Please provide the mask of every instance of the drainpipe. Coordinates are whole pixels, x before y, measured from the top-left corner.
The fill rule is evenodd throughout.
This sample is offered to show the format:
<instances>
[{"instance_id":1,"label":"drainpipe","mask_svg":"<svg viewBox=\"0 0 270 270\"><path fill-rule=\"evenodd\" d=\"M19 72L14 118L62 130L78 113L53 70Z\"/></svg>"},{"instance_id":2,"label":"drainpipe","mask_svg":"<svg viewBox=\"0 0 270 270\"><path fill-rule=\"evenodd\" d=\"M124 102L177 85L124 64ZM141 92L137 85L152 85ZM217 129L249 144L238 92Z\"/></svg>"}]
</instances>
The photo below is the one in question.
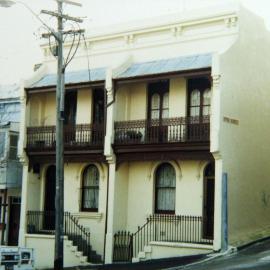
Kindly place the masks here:
<instances>
[{"instance_id":1,"label":"drainpipe","mask_svg":"<svg viewBox=\"0 0 270 270\"><path fill-rule=\"evenodd\" d=\"M228 179L227 173L223 173L222 176L222 232L221 247L221 251L224 252L228 250L228 181L227 183Z\"/></svg>"},{"instance_id":2,"label":"drainpipe","mask_svg":"<svg viewBox=\"0 0 270 270\"><path fill-rule=\"evenodd\" d=\"M2 204L3 208L2 219L2 224L3 228L2 226L1 239L1 245L4 245L5 241L4 242L6 228L7 228L6 216L7 200L7 189L5 189L4 192L4 203Z\"/></svg>"},{"instance_id":3,"label":"drainpipe","mask_svg":"<svg viewBox=\"0 0 270 270\"><path fill-rule=\"evenodd\" d=\"M109 165L107 162L106 166L107 164L107 183L106 200L106 207L105 224L105 228L104 241L103 256L104 260L103 258L103 264L105 264L105 260L106 248L106 240L107 230L107 226L108 210L108 204L109 188L109 175L110 177L109 169Z\"/></svg>"}]
</instances>

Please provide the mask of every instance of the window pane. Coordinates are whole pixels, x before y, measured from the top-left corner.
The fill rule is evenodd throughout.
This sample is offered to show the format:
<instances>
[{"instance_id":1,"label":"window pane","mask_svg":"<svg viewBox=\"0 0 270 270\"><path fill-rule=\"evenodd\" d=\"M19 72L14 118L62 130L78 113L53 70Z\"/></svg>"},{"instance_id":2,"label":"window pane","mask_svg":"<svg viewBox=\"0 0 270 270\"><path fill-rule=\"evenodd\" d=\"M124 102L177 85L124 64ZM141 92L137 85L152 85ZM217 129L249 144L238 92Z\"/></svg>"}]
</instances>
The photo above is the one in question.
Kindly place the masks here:
<instances>
[{"instance_id":1,"label":"window pane","mask_svg":"<svg viewBox=\"0 0 270 270\"><path fill-rule=\"evenodd\" d=\"M94 209L98 209L99 188L99 173L97 167L93 165L92 165L88 167L87 167L85 171L83 177L82 196L83 202L82 200L82 205L83 209L90 209L88 210Z\"/></svg>"},{"instance_id":2,"label":"window pane","mask_svg":"<svg viewBox=\"0 0 270 270\"><path fill-rule=\"evenodd\" d=\"M164 94L163 97L163 104L162 105L163 109L168 109L169 107L169 93L168 92Z\"/></svg>"},{"instance_id":3,"label":"window pane","mask_svg":"<svg viewBox=\"0 0 270 270\"><path fill-rule=\"evenodd\" d=\"M195 117L195 116L199 116L200 114L200 107L191 107L190 110L190 116Z\"/></svg>"},{"instance_id":4,"label":"window pane","mask_svg":"<svg viewBox=\"0 0 270 270\"><path fill-rule=\"evenodd\" d=\"M207 116L210 115L210 111L211 97L211 91L210 89L206 89L203 94L203 116Z\"/></svg>"},{"instance_id":5,"label":"window pane","mask_svg":"<svg viewBox=\"0 0 270 270\"><path fill-rule=\"evenodd\" d=\"M152 111L154 109L158 109L159 111L160 107L160 98L159 94L155 93L156 94L152 95L151 102L151 107Z\"/></svg>"},{"instance_id":6,"label":"window pane","mask_svg":"<svg viewBox=\"0 0 270 270\"><path fill-rule=\"evenodd\" d=\"M211 103L211 91L210 89L206 89L203 94L203 105L210 105Z\"/></svg>"},{"instance_id":7,"label":"window pane","mask_svg":"<svg viewBox=\"0 0 270 270\"><path fill-rule=\"evenodd\" d=\"M84 175L84 184L85 188L87 185L87 187L92 186L98 186L99 184L99 176L97 168L94 166L89 166L86 171Z\"/></svg>"},{"instance_id":8,"label":"window pane","mask_svg":"<svg viewBox=\"0 0 270 270\"><path fill-rule=\"evenodd\" d=\"M200 106L200 91L196 89L192 91L191 94L191 98L190 105L193 106Z\"/></svg>"},{"instance_id":9,"label":"window pane","mask_svg":"<svg viewBox=\"0 0 270 270\"><path fill-rule=\"evenodd\" d=\"M83 207L86 209L96 209L98 208L98 204L99 190L95 188L96 189L90 189L86 188L85 190L84 188L84 198Z\"/></svg>"},{"instance_id":10,"label":"window pane","mask_svg":"<svg viewBox=\"0 0 270 270\"><path fill-rule=\"evenodd\" d=\"M159 119L159 110L152 110L151 113L151 119Z\"/></svg>"},{"instance_id":11,"label":"window pane","mask_svg":"<svg viewBox=\"0 0 270 270\"><path fill-rule=\"evenodd\" d=\"M176 180L175 171L173 167L169 164L162 164L158 169L156 173L156 206L158 211L174 211L175 207L175 190Z\"/></svg>"},{"instance_id":12,"label":"window pane","mask_svg":"<svg viewBox=\"0 0 270 270\"><path fill-rule=\"evenodd\" d=\"M168 118L169 116L169 109L163 109L162 112L162 118Z\"/></svg>"},{"instance_id":13,"label":"window pane","mask_svg":"<svg viewBox=\"0 0 270 270\"><path fill-rule=\"evenodd\" d=\"M0 157L1 159L4 155L5 145L5 132L0 132Z\"/></svg>"},{"instance_id":14,"label":"window pane","mask_svg":"<svg viewBox=\"0 0 270 270\"><path fill-rule=\"evenodd\" d=\"M207 116L210 115L210 106L203 106L203 116Z\"/></svg>"}]
</instances>

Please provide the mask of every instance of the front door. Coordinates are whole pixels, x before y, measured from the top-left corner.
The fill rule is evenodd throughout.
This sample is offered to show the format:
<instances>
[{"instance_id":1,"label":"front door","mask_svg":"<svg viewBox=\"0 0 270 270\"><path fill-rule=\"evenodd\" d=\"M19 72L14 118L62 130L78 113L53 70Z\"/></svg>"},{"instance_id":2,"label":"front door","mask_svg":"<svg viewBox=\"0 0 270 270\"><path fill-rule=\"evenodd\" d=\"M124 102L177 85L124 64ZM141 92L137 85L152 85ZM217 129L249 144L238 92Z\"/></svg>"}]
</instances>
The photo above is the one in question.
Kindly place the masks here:
<instances>
[{"instance_id":1,"label":"front door","mask_svg":"<svg viewBox=\"0 0 270 270\"><path fill-rule=\"evenodd\" d=\"M11 246L17 246L18 244L19 227L20 221L20 214L21 202L21 198L19 197L10 197L10 206L9 221L8 226L9 224L8 237L8 245Z\"/></svg>"},{"instance_id":2,"label":"front door","mask_svg":"<svg viewBox=\"0 0 270 270\"><path fill-rule=\"evenodd\" d=\"M52 165L48 167L46 175L45 186L45 197L44 206L43 225L43 229L46 230L54 230L55 226L55 200L56 180L56 169L54 165Z\"/></svg>"},{"instance_id":3,"label":"front door","mask_svg":"<svg viewBox=\"0 0 270 270\"><path fill-rule=\"evenodd\" d=\"M148 143L158 143L167 142L168 138L168 125L163 120L169 117L169 81L167 80L154 83L150 83L148 87L149 92L148 101L148 125L147 123L148 131Z\"/></svg>"},{"instance_id":4,"label":"front door","mask_svg":"<svg viewBox=\"0 0 270 270\"><path fill-rule=\"evenodd\" d=\"M100 88L98 89L94 89L93 96L93 120L92 139L92 143L96 145L102 143L104 136L103 130L104 124L104 90Z\"/></svg>"},{"instance_id":5,"label":"front door","mask_svg":"<svg viewBox=\"0 0 270 270\"><path fill-rule=\"evenodd\" d=\"M76 140L76 121L77 101L77 92L67 92L65 96L65 101L64 120L64 136L65 144L74 144Z\"/></svg>"},{"instance_id":6,"label":"front door","mask_svg":"<svg viewBox=\"0 0 270 270\"><path fill-rule=\"evenodd\" d=\"M204 197L203 218L203 237L207 239L213 239L214 231L214 206L215 186L215 172L214 163L209 163L205 169L204 176Z\"/></svg>"}]
</instances>

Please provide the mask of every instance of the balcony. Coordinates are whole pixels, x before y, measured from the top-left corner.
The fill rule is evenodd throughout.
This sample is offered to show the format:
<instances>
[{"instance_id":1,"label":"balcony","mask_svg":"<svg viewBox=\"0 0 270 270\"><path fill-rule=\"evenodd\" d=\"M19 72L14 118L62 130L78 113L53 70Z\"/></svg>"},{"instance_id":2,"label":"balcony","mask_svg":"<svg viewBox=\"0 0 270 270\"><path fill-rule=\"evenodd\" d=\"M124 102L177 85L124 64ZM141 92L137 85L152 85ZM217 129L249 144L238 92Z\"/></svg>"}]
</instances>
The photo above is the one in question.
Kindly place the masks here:
<instances>
[{"instance_id":1,"label":"balcony","mask_svg":"<svg viewBox=\"0 0 270 270\"><path fill-rule=\"evenodd\" d=\"M83 155L87 155L89 160L90 155L99 155L98 159L102 159L103 153L104 128L103 124L81 124L74 126L68 126L64 127L64 148L65 160L72 160L78 158L78 161L83 161ZM51 156L55 155L56 137L56 126L41 126L37 127L27 127L27 142L26 149L28 156L33 157L39 157L39 160L42 160L42 156Z\"/></svg>"},{"instance_id":2,"label":"balcony","mask_svg":"<svg viewBox=\"0 0 270 270\"><path fill-rule=\"evenodd\" d=\"M210 120L209 116L204 116L202 117L184 117L168 118L160 120L143 120L123 121L115 123L114 144L114 148L115 152L118 156L118 160L122 161L127 160L149 160L156 159L158 160L163 157L166 159L184 158L188 159L193 158L210 158Z\"/></svg>"}]
</instances>

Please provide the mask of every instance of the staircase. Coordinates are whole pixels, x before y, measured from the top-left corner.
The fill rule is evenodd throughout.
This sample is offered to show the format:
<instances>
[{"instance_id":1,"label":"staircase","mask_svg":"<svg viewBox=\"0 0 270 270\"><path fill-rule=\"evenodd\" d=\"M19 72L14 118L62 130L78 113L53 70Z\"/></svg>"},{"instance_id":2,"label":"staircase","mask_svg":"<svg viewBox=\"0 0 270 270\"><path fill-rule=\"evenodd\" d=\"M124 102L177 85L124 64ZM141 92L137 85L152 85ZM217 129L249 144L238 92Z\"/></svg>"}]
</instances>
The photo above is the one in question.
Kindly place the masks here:
<instances>
[{"instance_id":1,"label":"staircase","mask_svg":"<svg viewBox=\"0 0 270 270\"><path fill-rule=\"evenodd\" d=\"M95 263L100 263L103 261L102 260L101 256L97 254L95 250L93 250L91 245L90 242L90 232L87 231L83 226L79 224L78 219L73 216L68 212L65 212L64 217L64 232L67 237L68 237L68 240L72 241L72 245L76 247L78 251L82 253L82 255L86 257L88 262Z\"/></svg>"},{"instance_id":2,"label":"staircase","mask_svg":"<svg viewBox=\"0 0 270 270\"><path fill-rule=\"evenodd\" d=\"M64 216L64 234L68 239L67 246L75 253L76 257L79 257L82 263L101 263L103 258L95 252L92 247L90 241L90 232L86 228L79 224L79 220L70 213L65 211ZM54 234L55 211L27 211L27 234Z\"/></svg>"}]
</instances>

